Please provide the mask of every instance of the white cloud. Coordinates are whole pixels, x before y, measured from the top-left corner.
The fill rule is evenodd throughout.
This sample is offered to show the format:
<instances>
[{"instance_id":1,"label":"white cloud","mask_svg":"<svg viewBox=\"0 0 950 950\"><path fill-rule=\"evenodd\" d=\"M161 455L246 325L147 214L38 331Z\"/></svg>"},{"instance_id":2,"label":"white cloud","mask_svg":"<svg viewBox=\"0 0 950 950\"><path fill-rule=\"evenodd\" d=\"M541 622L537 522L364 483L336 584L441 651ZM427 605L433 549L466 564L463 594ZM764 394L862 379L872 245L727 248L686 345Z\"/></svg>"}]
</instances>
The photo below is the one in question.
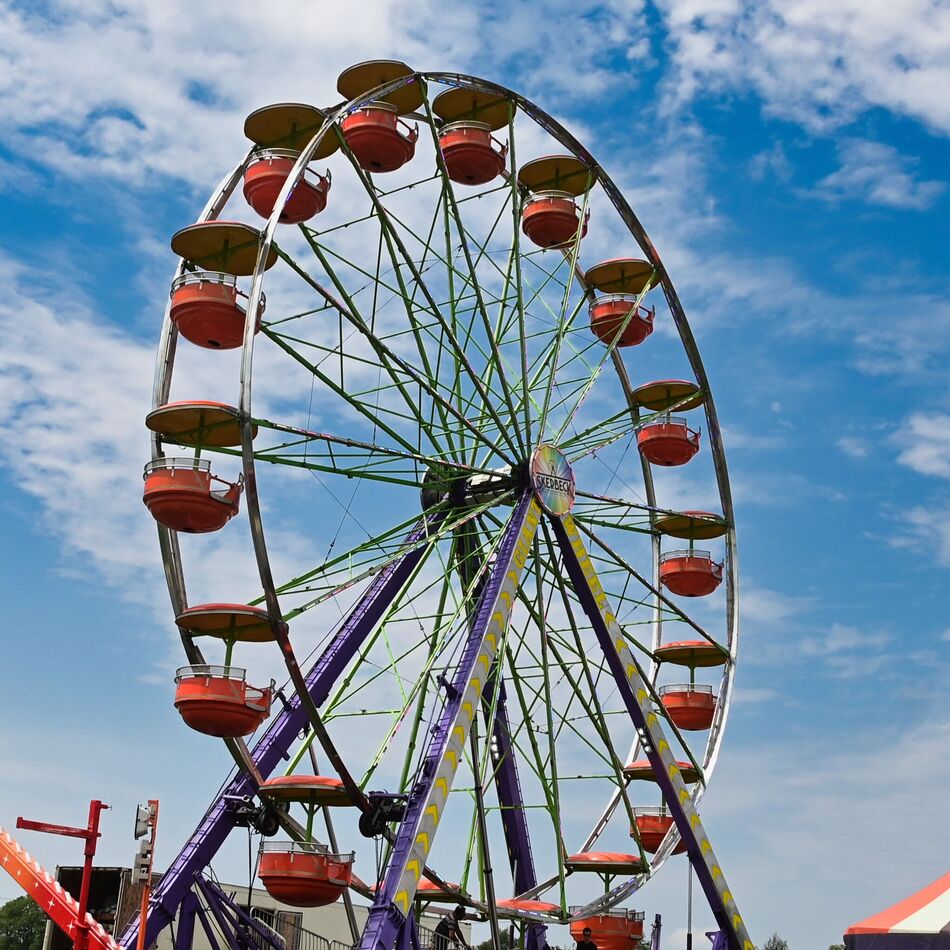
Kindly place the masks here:
<instances>
[{"instance_id":1,"label":"white cloud","mask_svg":"<svg viewBox=\"0 0 950 950\"><path fill-rule=\"evenodd\" d=\"M867 457L870 450L867 442L861 438L850 436L842 436L836 441L835 445L846 455L855 459L862 459Z\"/></svg>"},{"instance_id":2,"label":"white cloud","mask_svg":"<svg viewBox=\"0 0 950 950\"><path fill-rule=\"evenodd\" d=\"M733 704L743 704L741 705L763 703L774 699L780 694L777 690L766 687L753 687L745 688L740 685L734 689L732 700Z\"/></svg>"},{"instance_id":3,"label":"white cloud","mask_svg":"<svg viewBox=\"0 0 950 950\"><path fill-rule=\"evenodd\" d=\"M782 592L752 585L744 585L741 594L741 610L744 622L763 626L779 624L801 613L812 605L807 597L791 596Z\"/></svg>"},{"instance_id":4,"label":"white cloud","mask_svg":"<svg viewBox=\"0 0 950 950\"><path fill-rule=\"evenodd\" d=\"M936 561L939 565L950 567L950 503L944 500L935 503L929 507L915 506L901 512L899 533L888 542L894 547L906 547L914 549L923 556Z\"/></svg>"},{"instance_id":5,"label":"white cloud","mask_svg":"<svg viewBox=\"0 0 950 950\"><path fill-rule=\"evenodd\" d=\"M902 449L897 457L897 462L920 474L950 480L950 414L918 412L914 413L904 420L892 439Z\"/></svg>"},{"instance_id":6,"label":"white cloud","mask_svg":"<svg viewBox=\"0 0 950 950\"><path fill-rule=\"evenodd\" d=\"M946 188L946 183L934 180L920 181L913 174L913 160L901 154L891 146L875 142L853 139L846 139L838 143L839 168L819 181L810 193L827 201L856 200L871 204L911 210L924 210L932 206Z\"/></svg>"},{"instance_id":7,"label":"white cloud","mask_svg":"<svg viewBox=\"0 0 950 950\"><path fill-rule=\"evenodd\" d=\"M879 671L890 661L891 657L882 651L891 641L890 635L882 631L870 631L834 622L829 629L818 636L801 638L798 649L802 657L808 660L818 662L825 666L832 675L841 678L857 678L870 675Z\"/></svg>"},{"instance_id":8,"label":"white cloud","mask_svg":"<svg viewBox=\"0 0 950 950\"><path fill-rule=\"evenodd\" d=\"M897 4L881 0L841 0L831 5L819 0L661 0L675 71L667 94L671 105L688 101L702 93L753 90L763 99L765 112L819 131L837 127L875 106L918 119L940 133L950 132L950 101L943 93L950 78L950 8L933 0L910 0Z\"/></svg>"},{"instance_id":9,"label":"white cloud","mask_svg":"<svg viewBox=\"0 0 950 950\"><path fill-rule=\"evenodd\" d=\"M792 165L781 142L777 142L770 148L759 152L750 159L748 167L750 176L753 180L762 181L768 178L782 182L786 182L792 177Z\"/></svg>"},{"instance_id":10,"label":"white cloud","mask_svg":"<svg viewBox=\"0 0 950 950\"><path fill-rule=\"evenodd\" d=\"M352 5L341 0L321 4L318 17L307 0L287 0L274 15L262 16L259 3L235 0L224 14L218 6L174 0L161 4L132 0L111 4L58 3L34 14L20 7L0 6L0 124L7 147L70 176L105 176L140 185L159 175L209 187L247 144L240 133L245 115L268 102L303 101L325 106L337 102L336 75L350 64L373 58L399 58L423 70L450 69L491 76L508 75L524 92L541 94L548 106L587 100L618 82L615 71L596 65L616 55L632 63L651 56L642 3L580 4L560 0L539 18L527 4L448 8L431 0L368 0L360 5L360 29L352 29ZM636 84L636 70L631 70L623 84ZM573 29L562 29L568 15Z\"/></svg>"}]
</instances>

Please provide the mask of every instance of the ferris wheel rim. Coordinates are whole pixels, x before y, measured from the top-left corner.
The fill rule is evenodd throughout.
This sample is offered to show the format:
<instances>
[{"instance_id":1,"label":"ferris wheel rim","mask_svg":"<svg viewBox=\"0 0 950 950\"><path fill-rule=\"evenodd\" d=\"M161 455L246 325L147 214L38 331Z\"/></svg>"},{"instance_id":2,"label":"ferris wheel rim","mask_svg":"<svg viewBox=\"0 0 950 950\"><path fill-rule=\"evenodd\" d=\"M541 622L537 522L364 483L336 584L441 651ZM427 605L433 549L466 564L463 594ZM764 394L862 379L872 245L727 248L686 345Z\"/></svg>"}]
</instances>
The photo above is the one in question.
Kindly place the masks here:
<instances>
[{"instance_id":1,"label":"ferris wheel rim","mask_svg":"<svg viewBox=\"0 0 950 950\"><path fill-rule=\"evenodd\" d=\"M727 531L727 638L731 660L725 666L720 693L721 701L714 726L715 741L711 735L704 766L706 777L711 777L718 754L729 708L738 646L737 585L734 515L720 433L711 391L701 360L676 292L655 249L621 193L588 151L555 120L525 98L497 84L461 73L417 73L411 77L414 81L427 80L490 90L505 96L577 156L583 155L640 247L653 258L682 341L699 384L707 395L706 408L711 447ZM255 473L256 463L250 432L254 334L253 329L263 291L263 266L275 236L281 202L302 176L311 157L324 136L331 133L339 118L399 84L402 80L378 88L328 111L325 123L301 153L275 204L275 209L261 233L260 252L249 297L241 366L242 463L244 470L249 521L269 614L276 623L282 618L268 555ZM173 585L182 606L186 603L183 572L175 533L160 529L170 591ZM174 355L174 328L167 339L163 329L163 346L156 372L156 407L161 390L167 395ZM253 147L225 181L207 205L202 220L210 220L218 214L221 198L230 195L254 151ZM656 502L648 463L642 461L648 503ZM659 536L653 535L654 587L658 588ZM634 401L628 377L618 372L625 397L632 406ZM661 641L660 622L658 618L653 633L655 645ZM694 794L698 801L704 787L699 785ZM165 327L171 323L166 309Z\"/></svg>"}]
</instances>

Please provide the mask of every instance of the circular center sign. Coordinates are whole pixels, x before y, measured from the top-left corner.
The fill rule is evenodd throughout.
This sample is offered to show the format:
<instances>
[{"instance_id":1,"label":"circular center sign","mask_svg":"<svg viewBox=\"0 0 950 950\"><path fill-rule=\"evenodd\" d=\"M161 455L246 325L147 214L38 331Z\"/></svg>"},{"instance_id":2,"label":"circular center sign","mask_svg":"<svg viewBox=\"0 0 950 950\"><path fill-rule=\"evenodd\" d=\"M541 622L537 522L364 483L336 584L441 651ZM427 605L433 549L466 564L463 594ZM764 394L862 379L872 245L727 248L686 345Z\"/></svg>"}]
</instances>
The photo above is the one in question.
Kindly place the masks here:
<instances>
[{"instance_id":1,"label":"circular center sign","mask_svg":"<svg viewBox=\"0 0 950 950\"><path fill-rule=\"evenodd\" d=\"M535 451L530 462L530 476L532 487L541 506L550 514L557 517L567 514L573 506L575 498L575 486L572 468L565 455L553 446L542 444Z\"/></svg>"}]
</instances>

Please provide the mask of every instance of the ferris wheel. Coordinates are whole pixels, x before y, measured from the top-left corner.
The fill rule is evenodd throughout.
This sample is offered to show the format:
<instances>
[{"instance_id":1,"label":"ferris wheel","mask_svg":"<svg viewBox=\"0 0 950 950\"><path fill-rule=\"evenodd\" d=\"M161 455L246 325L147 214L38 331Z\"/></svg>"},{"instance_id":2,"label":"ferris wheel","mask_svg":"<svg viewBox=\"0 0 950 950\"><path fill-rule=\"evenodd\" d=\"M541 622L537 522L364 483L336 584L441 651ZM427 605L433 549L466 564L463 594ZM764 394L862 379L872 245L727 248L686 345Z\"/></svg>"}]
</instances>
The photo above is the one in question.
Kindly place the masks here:
<instances>
[{"instance_id":1,"label":"ferris wheel","mask_svg":"<svg viewBox=\"0 0 950 950\"><path fill-rule=\"evenodd\" d=\"M751 946L695 810L712 776L726 725L738 646L736 552L730 487L712 392L682 307L658 254L623 196L589 151L538 106L495 83L453 73L417 73L401 62L374 61L349 68L338 79L342 103L328 109L288 102L261 108L245 120L250 149L210 198L199 220L172 237L179 258L159 345L143 500L156 521L171 599L187 662L176 675L175 704L186 726L225 742L236 770L155 891L149 917L149 943L170 920L230 832L243 822L262 832L257 874L270 895L292 906L316 906L361 893L373 904L353 943L388 950L409 939L417 909L431 903L459 903L490 922L513 921L530 950L544 946L546 927L596 925L602 950L625 947L643 931L643 913L621 905L675 854L687 851L730 946ZM196 563L208 577L209 535L234 533L245 512L259 581L240 601L188 599ZM670 504L702 483L710 512ZM229 378L229 402L209 398L207 380ZM279 689L269 675L278 656L289 680Z\"/></svg>"}]
</instances>

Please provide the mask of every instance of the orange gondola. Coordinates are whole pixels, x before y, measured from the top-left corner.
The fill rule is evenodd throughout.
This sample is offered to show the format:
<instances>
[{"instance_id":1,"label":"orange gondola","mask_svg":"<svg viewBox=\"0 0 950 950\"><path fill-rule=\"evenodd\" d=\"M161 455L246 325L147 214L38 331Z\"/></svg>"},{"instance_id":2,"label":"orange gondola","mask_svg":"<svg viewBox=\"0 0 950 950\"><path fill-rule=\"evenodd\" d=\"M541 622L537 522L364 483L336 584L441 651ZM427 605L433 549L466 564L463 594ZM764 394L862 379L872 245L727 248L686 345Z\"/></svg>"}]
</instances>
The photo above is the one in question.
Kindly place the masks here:
<instances>
[{"instance_id":1,"label":"orange gondola","mask_svg":"<svg viewBox=\"0 0 950 950\"><path fill-rule=\"evenodd\" d=\"M394 171L406 164L413 156L418 135L418 125L410 127L399 117L396 107L386 102L372 102L347 115L340 123L343 137L358 163L365 171L377 173Z\"/></svg>"},{"instance_id":2,"label":"orange gondola","mask_svg":"<svg viewBox=\"0 0 950 950\"><path fill-rule=\"evenodd\" d=\"M237 288L235 276L221 272L197 271L183 274L174 281L171 287L171 319L180 334L195 345L212 349L232 349L242 346L246 319L247 295ZM260 317L266 304L262 295L254 333L260 330Z\"/></svg>"},{"instance_id":3,"label":"orange gondola","mask_svg":"<svg viewBox=\"0 0 950 950\"><path fill-rule=\"evenodd\" d=\"M664 708L672 721L680 729L692 731L702 731L710 728L714 717L716 706L716 698L710 686L690 684L663 685L658 692Z\"/></svg>"},{"instance_id":4,"label":"orange gondola","mask_svg":"<svg viewBox=\"0 0 950 950\"><path fill-rule=\"evenodd\" d=\"M175 678L176 686L175 705L186 724L193 729L207 735L226 738L236 738L252 734L269 715L274 686L263 689L247 685L245 669L229 666L192 665L178 669Z\"/></svg>"},{"instance_id":5,"label":"orange gondola","mask_svg":"<svg viewBox=\"0 0 950 950\"><path fill-rule=\"evenodd\" d=\"M668 467L683 465L690 461L699 451L700 443L700 433L696 430L690 429L685 418L665 415L640 426L637 433L638 448L642 456L652 464Z\"/></svg>"},{"instance_id":6,"label":"orange gondola","mask_svg":"<svg viewBox=\"0 0 950 950\"><path fill-rule=\"evenodd\" d=\"M583 932L586 928L591 930L590 940L597 946L598 950L637 950L643 935L645 913L632 910L614 910L607 912L590 915L570 920L570 934L574 940L579 942L583 939ZM579 908L571 908L572 912Z\"/></svg>"},{"instance_id":7,"label":"orange gondola","mask_svg":"<svg viewBox=\"0 0 950 950\"><path fill-rule=\"evenodd\" d=\"M637 296L625 294L612 294L596 298L589 308L591 330L601 341L609 345L615 342L618 347L626 347L639 345L653 332L656 308L650 309L637 305Z\"/></svg>"},{"instance_id":8,"label":"orange gondola","mask_svg":"<svg viewBox=\"0 0 950 950\"><path fill-rule=\"evenodd\" d=\"M592 172L581 160L571 155L555 155L535 159L522 166L518 175L518 182L529 194L523 203L521 225L523 233L536 245L543 248L565 247L584 237L588 229L589 210L584 214L575 200L587 192L592 182Z\"/></svg>"},{"instance_id":9,"label":"orange gondola","mask_svg":"<svg viewBox=\"0 0 950 950\"><path fill-rule=\"evenodd\" d=\"M324 906L335 902L351 884L354 853L335 854L316 842L282 841L264 841L261 845L258 875L269 895L280 902L296 907L311 907Z\"/></svg>"},{"instance_id":10,"label":"orange gondola","mask_svg":"<svg viewBox=\"0 0 950 950\"><path fill-rule=\"evenodd\" d=\"M243 479L233 484L211 474L209 461L186 458L158 458L145 466L143 500L155 520L169 529L187 533L205 533L219 530L238 512L240 495L243 488ZM224 487L214 488L215 481Z\"/></svg>"},{"instance_id":11,"label":"orange gondola","mask_svg":"<svg viewBox=\"0 0 950 950\"><path fill-rule=\"evenodd\" d=\"M708 595L715 591L723 580L723 564L713 560L710 552L696 549L667 551L660 557L660 582L673 593L683 596L695 597Z\"/></svg>"},{"instance_id":12,"label":"orange gondola","mask_svg":"<svg viewBox=\"0 0 950 950\"><path fill-rule=\"evenodd\" d=\"M262 217L269 218L273 211L275 203L298 158L298 152L285 149L263 149L255 154L247 166L244 175L243 193L250 206ZM325 209L331 184L331 176L329 170L324 177L308 171L298 181L288 197L279 217L281 223L289 224L300 223L308 220Z\"/></svg>"},{"instance_id":13,"label":"orange gondola","mask_svg":"<svg viewBox=\"0 0 950 950\"><path fill-rule=\"evenodd\" d=\"M673 825L673 819L668 810L663 806L658 807L637 807L633 809L637 833L643 849L649 853L656 853L667 833ZM681 840L674 849L673 854L685 853L686 848Z\"/></svg>"},{"instance_id":14,"label":"orange gondola","mask_svg":"<svg viewBox=\"0 0 950 950\"><path fill-rule=\"evenodd\" d=\"M466 120L446 124L439 132L439 143L448 176L453 181L461 184L474 185L486 184L499 176L504 169L508 146L493 139L491 125L481 122Z\"/></svg>"},{"instance_id":15,"label":"orange gondola","mask_svg":"<svg viewBox=\"0 0 950 950\"><path fill-rule=\"evenodd\" d=\"M582 216L581 210L570 193L551 190L534 194L525 201L522 214L522 231L534 244L542 248L553 248L562 247L572 244L578 237L583 238L587 233L589 217L589 212Z\"/></svg>"}]
</instances>

